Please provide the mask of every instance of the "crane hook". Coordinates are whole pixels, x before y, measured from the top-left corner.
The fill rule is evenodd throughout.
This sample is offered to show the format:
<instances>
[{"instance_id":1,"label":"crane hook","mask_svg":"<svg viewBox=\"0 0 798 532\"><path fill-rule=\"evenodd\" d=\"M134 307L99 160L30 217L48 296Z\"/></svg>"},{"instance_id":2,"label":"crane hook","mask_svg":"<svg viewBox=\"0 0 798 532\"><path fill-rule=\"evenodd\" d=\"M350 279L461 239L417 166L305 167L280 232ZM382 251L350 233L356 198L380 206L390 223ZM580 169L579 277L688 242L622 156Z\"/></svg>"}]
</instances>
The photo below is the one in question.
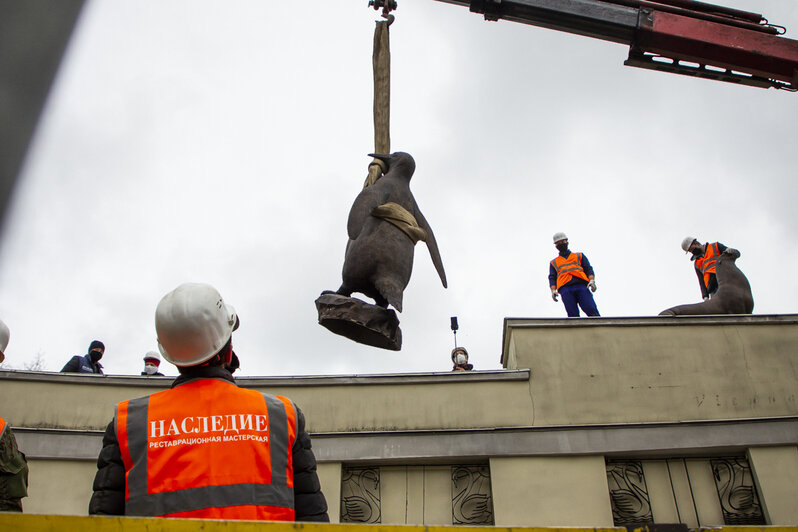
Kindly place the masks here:
<instances>
[{"instance_id":1,"label":"crane hook","mask_svg":"<svg viewBox=\"0 0 798 532\"><path fill-rule=\"evenodd\" d=\"M389 26L392 24L395 19L394 15L390 14L391 11L397 9L398 5L396 0L369 0L368 6L373 8L374 10L378 10L382 8L381 16L386 19Z\"/></svg>"}]
</instances>

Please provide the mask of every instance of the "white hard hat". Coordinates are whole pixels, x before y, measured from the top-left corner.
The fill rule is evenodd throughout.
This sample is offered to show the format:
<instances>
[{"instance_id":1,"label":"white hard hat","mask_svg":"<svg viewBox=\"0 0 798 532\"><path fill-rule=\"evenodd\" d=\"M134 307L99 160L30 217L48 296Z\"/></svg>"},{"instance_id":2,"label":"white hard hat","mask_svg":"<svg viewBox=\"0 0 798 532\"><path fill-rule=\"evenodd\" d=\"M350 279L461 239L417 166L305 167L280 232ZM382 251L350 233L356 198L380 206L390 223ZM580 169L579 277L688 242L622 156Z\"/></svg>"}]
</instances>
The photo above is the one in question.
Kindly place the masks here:
<instances>
[{"instance_id":1,"label":"white hard hat","mask_svg":"<svg viewBox=\"0 0 798 532\"><path fill-rule=\"evenodd\" d=\"M155 351L148 351L143 358L144 361L151 360L156 360L159 362L161 361L161 357L159 353Z\"/></svg>"},{"instance_id":2,"label":"white hard hat","mask_svg":"<svg viewBox=\"0 0 798 532\"><path fill-rule=\"evenodd\" d=\"M198 283L184 283L163 297L156 308L155 323L159 349L164 358L176 366L183 367L200 364L210 359L221 350L231 337L236 319L235 308L226 304L217 290L210 285Z\"/></svg>"},{"instance_id":3,"label":"white hard hat","mask_svg":"<svg viewBox=\"0 0 798 532\"><path fill-rule=\"evenodd\" d=\"M8 345L10 337L10 332L8 326L0 319L0 363L5 359L5 351Z\"/></svg>"},{"instance_id":4,"label":"white hard hat","mask_svg":"<svg viewBox=\"0 0 798 532\"><path fill-rule=\"evenodd\" d=\"M558 232L553 235L553 242L555 243L562 240L566 240L568 239L567 235L563 232Z\"/></svg>"},{"instance_id":5,"label":"white hard hat","mask_svg":"<svg viewBox=\"0 0 798 532\"><path fill-rule=\"evenodd\" d=\"M685 252L686 253L688 252L691 245L696 239L695 238L691 236L687 236L682 240L681 247Z\"/></svg>"}]
</instances>

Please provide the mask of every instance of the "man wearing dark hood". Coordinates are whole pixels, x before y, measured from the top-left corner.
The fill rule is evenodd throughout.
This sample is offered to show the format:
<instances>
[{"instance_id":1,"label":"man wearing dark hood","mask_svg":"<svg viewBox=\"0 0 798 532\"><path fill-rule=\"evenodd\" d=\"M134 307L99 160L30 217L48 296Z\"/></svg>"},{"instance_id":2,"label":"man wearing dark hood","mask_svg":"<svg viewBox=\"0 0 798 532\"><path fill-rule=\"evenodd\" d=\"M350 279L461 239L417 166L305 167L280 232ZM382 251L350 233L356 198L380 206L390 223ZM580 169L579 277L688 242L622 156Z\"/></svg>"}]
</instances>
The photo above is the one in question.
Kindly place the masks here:
<instances>
[{"instance_id":1,"label":"man wearing dark hood","mask_svg":"<svg viewBox=\"0 0 798 532\"><path fill-rule=\"evenodd\" d=\"M73 356L65 365L60 372L86 373L103 374L102 366L99 362L104 353L104 343L98 340L93 340L90 345L87 354L82 356Z\"/></svg>"}]
</instances>

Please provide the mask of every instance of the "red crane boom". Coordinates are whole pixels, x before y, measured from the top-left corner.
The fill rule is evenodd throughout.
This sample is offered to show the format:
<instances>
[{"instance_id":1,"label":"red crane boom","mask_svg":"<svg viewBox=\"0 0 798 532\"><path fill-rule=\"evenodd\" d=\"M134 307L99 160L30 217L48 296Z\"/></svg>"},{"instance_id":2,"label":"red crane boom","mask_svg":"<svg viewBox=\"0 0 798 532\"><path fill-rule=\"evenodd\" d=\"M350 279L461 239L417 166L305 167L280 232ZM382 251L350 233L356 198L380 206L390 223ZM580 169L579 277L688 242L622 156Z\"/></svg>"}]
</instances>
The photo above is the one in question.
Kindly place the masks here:
<instances>
[{"instance_id":1,"label":"red crane boom","mask_svg":"<svg viewBox=\"0 0 798 532\"><path fill-rule=\"evenodd\" d=\"M798 40L784 38L785 28L770 23L759 14L691 0L438 0L469 7L472 12L483 14L486 20L509 20L629 45L629 55L624 64L639 67L766 88L771 87L798 92Z\"/></svg>"}]
</instances>

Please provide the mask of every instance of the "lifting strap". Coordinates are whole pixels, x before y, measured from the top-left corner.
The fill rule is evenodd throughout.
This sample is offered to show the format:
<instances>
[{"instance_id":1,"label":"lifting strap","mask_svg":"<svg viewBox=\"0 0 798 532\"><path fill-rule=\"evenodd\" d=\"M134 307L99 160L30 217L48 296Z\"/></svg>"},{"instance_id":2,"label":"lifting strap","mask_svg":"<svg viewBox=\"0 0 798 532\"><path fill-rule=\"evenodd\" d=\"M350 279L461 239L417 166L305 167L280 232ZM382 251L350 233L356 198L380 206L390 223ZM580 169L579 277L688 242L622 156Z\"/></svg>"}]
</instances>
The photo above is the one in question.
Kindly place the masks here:
<instances>
[{"instance_id":1,"label":"lifting strap","mask_svg":"<svg viewBox=\"0 0 798 532\"><path fill-rule=\"evenodd\" d=\"M390 117L390 61L389 26L392 20L392 16L389 20L376 22L372 60L374 84L374 100L373 105L375 154L390 154L390 135L389 131ZM368 173L363 189L375 183L387 169L385 163L379 159L375 159L369 164Z\"/></svg>"},{"instance_id":2,"label":"lifting strap","mask_svg":"<svg viewBox=\"0 0 798 532\"><path fill-rule=\"evenodd\" d=\"M384 204L376 207L369 213L373 216L383 219L392 224L401 230L412 240L414 244L420 241L426 241L427 234L425 230L419 226L414 216L402 206L393 202L388 202Z\"/></svg>"}]
</instances>

